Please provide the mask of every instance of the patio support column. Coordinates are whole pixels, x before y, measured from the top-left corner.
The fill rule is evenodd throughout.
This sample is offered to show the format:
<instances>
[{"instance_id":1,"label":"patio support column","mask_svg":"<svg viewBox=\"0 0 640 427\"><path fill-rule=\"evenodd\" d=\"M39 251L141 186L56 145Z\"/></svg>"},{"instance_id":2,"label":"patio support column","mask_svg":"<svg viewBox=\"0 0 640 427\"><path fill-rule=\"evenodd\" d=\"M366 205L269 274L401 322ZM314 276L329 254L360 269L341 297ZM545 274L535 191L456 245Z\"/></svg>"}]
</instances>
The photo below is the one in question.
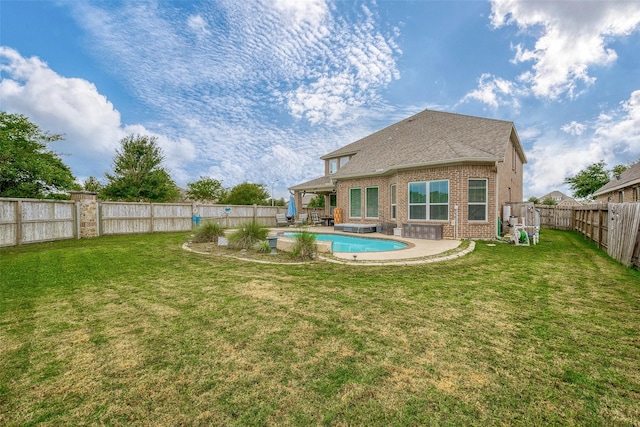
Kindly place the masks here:
<instances>
[{"instance_id":1,"label":"patio support column","mask_svg":"<svg viewBox=\"0 0 640 427\"><path fill-rule=\"evenodd\" d=\"M295 191L295 202L298 215L303 212L302 211L303 206L302 203L302 195L300 191Z\"/></svg>"}]
</instances>

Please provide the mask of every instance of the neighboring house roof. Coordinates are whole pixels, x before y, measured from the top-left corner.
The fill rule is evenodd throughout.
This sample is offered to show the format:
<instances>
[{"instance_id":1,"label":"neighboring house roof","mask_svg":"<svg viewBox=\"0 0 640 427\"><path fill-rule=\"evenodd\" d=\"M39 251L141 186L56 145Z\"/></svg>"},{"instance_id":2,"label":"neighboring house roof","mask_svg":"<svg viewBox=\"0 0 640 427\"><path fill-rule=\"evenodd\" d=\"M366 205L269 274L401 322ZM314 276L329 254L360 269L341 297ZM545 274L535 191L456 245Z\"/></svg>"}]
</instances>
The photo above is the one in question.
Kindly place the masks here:
<instances>
[{"instance_id":1,"label":"neighboring house roof","mask_svg":"<svg viewBox=\"0 0 640 427\"><path fill-rule=\"evenodd\" d=\"M323 160L345 156L352 156L348 163L341 167L332 177L337 179L348 177L383 175L397 170L463 162L489 162L504 161L509 141L513 140L523 163L527 161L514 126L512 122L427 110L419 113L321 157Z\"/></svg>"},{"instance_id":2,"label":"neighboring house roof","mask_svg":"<svg viewBox=\"0 0 640 427\"><path fill-rule=\"evenodd\" d=\"M617 178L613 179L596 191L593 195L595 197L611 192L621 190L625 188L636 184L640 184L640 161L630 167L625 171Z\"/></svg>"},{"instance_id":3,"label":"neighboring house roof","mask_svg":"<svg viewBox=\"0 0 640 427\"><path fill-rule=\"evenodd\" d=\"M539 198L540 201L542 202L547 199L551 199L556 201L558 205L582 205L582 203L571 197L561 192L556 190L549 193Z\"/></svg>"}]
</instances>

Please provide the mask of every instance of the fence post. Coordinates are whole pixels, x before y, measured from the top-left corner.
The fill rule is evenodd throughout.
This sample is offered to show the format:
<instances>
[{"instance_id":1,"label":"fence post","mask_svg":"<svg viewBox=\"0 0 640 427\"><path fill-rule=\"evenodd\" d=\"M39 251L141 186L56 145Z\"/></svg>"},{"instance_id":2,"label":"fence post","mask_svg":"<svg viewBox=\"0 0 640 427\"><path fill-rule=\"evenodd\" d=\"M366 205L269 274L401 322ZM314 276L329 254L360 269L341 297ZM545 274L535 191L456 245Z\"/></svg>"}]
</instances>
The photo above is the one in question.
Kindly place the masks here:
<instances>
[{"instance_id":1,"label":"fence post","mask_svg":"<svg viewBox=\"0 0 640 427\"><path fill-rule=\"evenodd\" d=\"M150 228L149 233L153 233L154 231L154 205L153 203L149 203L150 207Z\"/></svg>"},{"instance_id":2,"label":"fence post","mask_svg":"<svg viewBox=\"0 0 640 427\"><path fill-rule=\"evenodd\" d=\"M16 230L15 234L16 238L16 245L21 245L22 241L22 201L18 200L16 204L15 219L16 217Z\"/></svg>"},{"instance_id":3,"label":"fence post","mask_svg":"<svg viewBox=\"0 0 640 427\"><path fill-rule=\"evenodd\" d=\"M84 191L72 191L70 194L70 198L78 204L80 212L78 222L79 220L79 234L78 238L90 238L98 236L98 225L97 221L98 217L97 212L97 198L96 200L97 193Z\"/></svg>"},{"instance_id":4,"label":"fence post","mask_svg":"<svg viewBox=\"0 0 640 427\"><path fill-rule=\"evenodd\" d=\"M79 201L75 201L74 222L74 236L76 239L80 239L81 227L80 221L81 215L81 206Z\"/></svg>"},{"instance_id":5,"label":"fence post","mask_svg":"<svg viewBox=\"0 0 640 427\"><path fill-rule=\"evenodd\" d=\"M599 223L598 232L598 248L602 249L603 245L602 238L603 232L602 234L603 222L603 214L602 205L598 206L598 225Z\"/></svg>"}]
</instances>

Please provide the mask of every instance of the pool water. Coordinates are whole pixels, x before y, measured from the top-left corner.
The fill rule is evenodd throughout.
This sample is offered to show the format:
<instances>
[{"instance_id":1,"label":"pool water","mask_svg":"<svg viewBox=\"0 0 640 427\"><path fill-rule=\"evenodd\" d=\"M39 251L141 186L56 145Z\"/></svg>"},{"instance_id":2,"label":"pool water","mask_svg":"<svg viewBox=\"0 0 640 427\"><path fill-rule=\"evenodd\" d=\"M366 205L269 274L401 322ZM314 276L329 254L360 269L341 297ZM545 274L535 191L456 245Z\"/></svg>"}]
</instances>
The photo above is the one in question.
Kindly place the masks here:
<instances>
[{"instance_id":1,"label":"pool water","mask_svg":"<svg viewBox=\"0 0 640 427\"><path fill-rule=\"evenodd\" d=\"M391 251L405 248L409 245L405 243L393 240L350 236L327 233L313 233L316 237L317 241L332 241L332 252L345 252L349 253L356 252L368 252ZM292 232L284 233L285 237L295 237L297 233Z\"/></svg>"}]
</instances>

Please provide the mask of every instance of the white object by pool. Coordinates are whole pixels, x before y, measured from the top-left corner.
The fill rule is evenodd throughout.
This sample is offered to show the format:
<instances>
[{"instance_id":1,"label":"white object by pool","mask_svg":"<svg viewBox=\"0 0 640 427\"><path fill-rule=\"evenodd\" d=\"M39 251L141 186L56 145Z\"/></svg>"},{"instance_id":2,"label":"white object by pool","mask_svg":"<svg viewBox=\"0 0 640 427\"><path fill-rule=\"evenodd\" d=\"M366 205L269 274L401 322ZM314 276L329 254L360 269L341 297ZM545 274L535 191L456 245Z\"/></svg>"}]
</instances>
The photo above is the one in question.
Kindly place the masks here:
<instances>
[{"instance_id":1,"label":"white object by pool","mask_svg":"<svg viewBox=\"0 0 640 427\"><path fill-rule=\"evenodd\" d=\"M332 241L332 252L346 252L350 253L363 252L371 252L390 251L407 248L408 244L394 240L359 237L327 233L313 233L316 237L317 241ZM297 233L293 232L288 232L283 235L287 237L295 238Z\"/></svg>"}]
</instances>

